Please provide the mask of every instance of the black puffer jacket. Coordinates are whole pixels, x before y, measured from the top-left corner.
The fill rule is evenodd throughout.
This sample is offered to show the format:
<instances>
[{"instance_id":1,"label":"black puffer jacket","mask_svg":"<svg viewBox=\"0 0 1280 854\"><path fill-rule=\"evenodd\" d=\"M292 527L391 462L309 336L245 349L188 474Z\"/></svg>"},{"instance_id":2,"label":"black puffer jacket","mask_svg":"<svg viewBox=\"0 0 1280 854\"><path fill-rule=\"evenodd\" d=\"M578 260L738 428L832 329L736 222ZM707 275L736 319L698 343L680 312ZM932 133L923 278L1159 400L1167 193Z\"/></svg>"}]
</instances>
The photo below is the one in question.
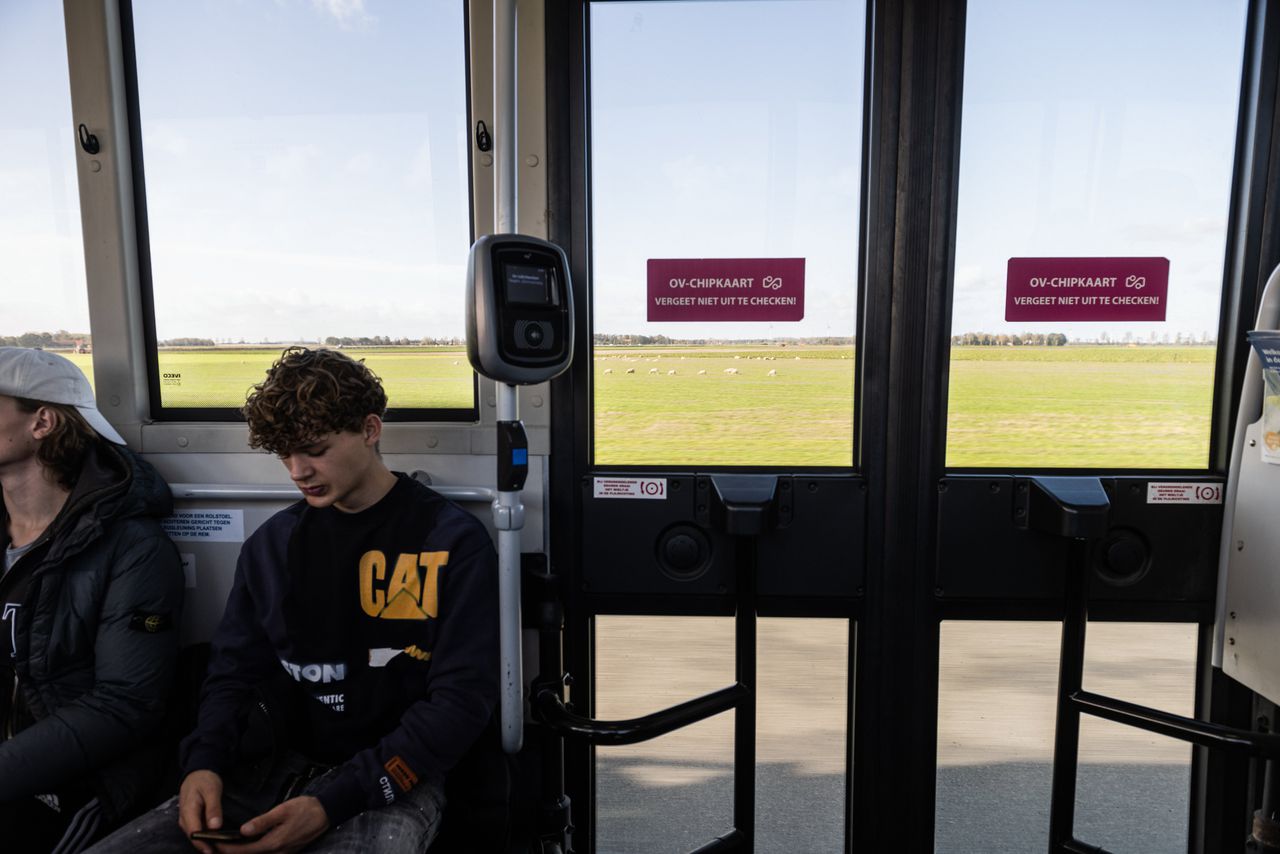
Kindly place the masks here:
<instances>
[{"instance_id":1,"label":"black puffer jacket","mask_svg":"<svg viewBox=\"0 0 1280 854\"><path fill-rule=\"evenodd\" d=\"M155 741L172 686L184 582L178 552L161 528L158 519L171 514L172 500L168 487L152 467L122 447L99 441L88 457L65 507L33 549L14 568L15 573L30 560L31 579L16 625L17 692L8 710L16 735L0 743L0 803L88 784L99 798L109 820L131 814L138 797L153 785L166 748ZM0 548L7 546L7 525L0 525Z\"/></svg>"}]
</instances>

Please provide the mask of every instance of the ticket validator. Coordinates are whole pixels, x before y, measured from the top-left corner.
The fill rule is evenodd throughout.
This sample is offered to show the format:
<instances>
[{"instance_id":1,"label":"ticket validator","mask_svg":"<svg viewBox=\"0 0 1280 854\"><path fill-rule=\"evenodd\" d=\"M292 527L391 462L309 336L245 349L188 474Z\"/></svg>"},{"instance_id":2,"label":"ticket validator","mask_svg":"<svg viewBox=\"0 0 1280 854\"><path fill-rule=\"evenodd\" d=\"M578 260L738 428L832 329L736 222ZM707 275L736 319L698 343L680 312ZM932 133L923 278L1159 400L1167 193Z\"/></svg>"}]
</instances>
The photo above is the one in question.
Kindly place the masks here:
<instances>
[{"instance_id":1,"label":"ticket validator","mask_svg":"<svg viewBox=\"0 0 1280 854\"><path fill-rule=\"evenodd\" d=\"M544 382L557 376L569 367L573 353L574 321L567 257L559 247L541 239L515 234L495 234L482 237L472 247L468 262L466 305L468 359L476 372L495 381L497 412L497 497L492 504L494 523L498 533L501 672L502 687L501 716L503 746L509 754L521 748L523 729L519 532L523 526L524 507L519 497L528 473L528 441L518 413L516 386Z\"/></svg>"},{"instance_id":2,"label":"ticket validator","mask_svg":"<svg viewBox=\"0 0 1280 854\"><path fill-rule=\"evenodd\" d=\"M477 372L502 384L517 385L544 382L557 376L569 367L573 350L573 313L567 260L563 250L549 242L532 237L505 234L484 236L475 243L470 253L467 281L467 330L468 358Z\"/></svg>"}]
</instances>

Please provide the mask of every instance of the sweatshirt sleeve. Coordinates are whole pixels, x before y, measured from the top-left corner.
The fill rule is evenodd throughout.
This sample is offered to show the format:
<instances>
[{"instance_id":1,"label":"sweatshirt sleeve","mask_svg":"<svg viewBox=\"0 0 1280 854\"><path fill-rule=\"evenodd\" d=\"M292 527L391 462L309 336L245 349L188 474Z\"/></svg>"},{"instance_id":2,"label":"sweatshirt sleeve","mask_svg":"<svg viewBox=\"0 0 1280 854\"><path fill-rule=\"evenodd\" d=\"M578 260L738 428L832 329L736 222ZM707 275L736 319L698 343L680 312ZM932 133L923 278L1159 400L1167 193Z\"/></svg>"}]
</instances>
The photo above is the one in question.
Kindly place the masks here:
<instances>
[{"instance_id":1,"label":"sweatshirt sleeve","mask_svg":"<svg viewBox=\"0 0 1280 854\"><path fill-rule=\"evenodd\" d=\"M164 714L171 689L178 646L177 622L183 595L183 576L177 550L157 526L140 531L111 556L111 570L98 617L94 646L94 682L91 689L0 744L0 804L30 795L49 792L129 752L151 736ZM158 629L138 628L147 614L156 618Z\"/></svg>"},{"instance_id":2,"label":"sweatshirt sleeve","mask_svg":"<svg viewBox=\"0 0 1280 854\"><path fill-rule=\"evenodd\" d=\"M426 698L409 706L397 727L372 747L362 751L343 764L325 788L316 793L334 827L361 811L391 804L421 780L440 780L460 760L489 722L499 699L497 558L486 531L477 525L475 534L454 550L470 549L461 557L450 559L441 572L440 626L429 672ZM476 539L484 540L477 548Z\"/></svg>"},{"instance_id":3,"label":"sweatshirt sleeve","mask_svg":"<svg viewBox=\"0 0 1280 854\"><path fill-rule=\"evenodd\" d=\"M240 737L239 713L257 686L279 669L278 658L258 619L249 579L255 561L261 559L262 543L250 540L242 550L238 560L233 583L222 618L211 642L210 659L206 678L202 686L196 730L183 741L179 752L183 776L197 770L210 770L222 775L235 759Z\"/></svg>"}]
</instances>

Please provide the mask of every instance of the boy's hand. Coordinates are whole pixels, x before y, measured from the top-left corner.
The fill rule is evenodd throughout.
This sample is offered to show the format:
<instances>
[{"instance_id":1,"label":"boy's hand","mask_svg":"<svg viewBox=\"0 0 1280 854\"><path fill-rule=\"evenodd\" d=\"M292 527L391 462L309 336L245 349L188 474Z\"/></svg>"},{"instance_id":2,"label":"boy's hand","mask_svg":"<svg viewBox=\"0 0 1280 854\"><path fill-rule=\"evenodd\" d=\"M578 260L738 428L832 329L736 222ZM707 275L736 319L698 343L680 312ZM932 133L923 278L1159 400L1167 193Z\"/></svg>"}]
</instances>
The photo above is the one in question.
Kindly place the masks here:
<instances>
[{"instance_id":1,"label":"boy's hand","mask_svg":"<svg viewBox=\"0 0 1280 854\"><path fill-rule=\"evenodd\" d=\"M179 825L187 836L196 831L205 830L219 830L222 826L222 811L221 804L223 785L219 775L209 770L197 770L188 774L181 784L179 795ZM207 843L192 840L192 845L203 854L215 854L213 847Z\"/></svg>"},{"instance_id":2,"label":"boy's hand","mask_svg":"<svg viewBox=\"0 0 1280 854\"><path fill-rule=\"evenodd\" d=\"M319 800L311 796L300 796L281 803L267 812L248 821L239 828L244 836L262 836L256 842L233 846L236 854L269 854L298 851L325 833L329 827L329 819ZM220 846L225 850L231 850L231 846Z\"/></svg>"}]
</instances>

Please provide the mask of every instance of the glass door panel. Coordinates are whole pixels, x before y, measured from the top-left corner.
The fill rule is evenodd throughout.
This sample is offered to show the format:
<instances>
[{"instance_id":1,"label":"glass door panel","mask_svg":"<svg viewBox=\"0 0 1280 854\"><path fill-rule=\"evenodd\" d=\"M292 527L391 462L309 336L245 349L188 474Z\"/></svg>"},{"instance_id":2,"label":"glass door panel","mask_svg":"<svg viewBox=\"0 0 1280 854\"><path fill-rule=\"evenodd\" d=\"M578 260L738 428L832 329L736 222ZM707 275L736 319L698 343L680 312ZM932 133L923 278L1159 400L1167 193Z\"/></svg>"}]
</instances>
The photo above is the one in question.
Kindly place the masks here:
<instances>
[{"instance_id":1,"label":"glass door panel","mask_svg":"<svg viewBox=\"0 0 1280 854\"><path fill-rule=\"evenodd\" d=\"M597 3L590 7L593 301L594 462L598 465L686 465L851 466L853 457L854 381L865 5L857 0L745 0L741 2Z\"/></svg>"},{"instance_id":2,"label":"glass door panel","mask_svg":"<svg viewBox=\"0 0 1280 854\"><path fill-rule=\"evenodd\" d=\"M1101 1L1063 4L1042 0L977 0L968 4L946 463L958 467L1028 467L1206 468L1208 461L1215 353L1235 140L1246 1L1199 0L1152 7Z\"/></svg>"}]
</instances>

